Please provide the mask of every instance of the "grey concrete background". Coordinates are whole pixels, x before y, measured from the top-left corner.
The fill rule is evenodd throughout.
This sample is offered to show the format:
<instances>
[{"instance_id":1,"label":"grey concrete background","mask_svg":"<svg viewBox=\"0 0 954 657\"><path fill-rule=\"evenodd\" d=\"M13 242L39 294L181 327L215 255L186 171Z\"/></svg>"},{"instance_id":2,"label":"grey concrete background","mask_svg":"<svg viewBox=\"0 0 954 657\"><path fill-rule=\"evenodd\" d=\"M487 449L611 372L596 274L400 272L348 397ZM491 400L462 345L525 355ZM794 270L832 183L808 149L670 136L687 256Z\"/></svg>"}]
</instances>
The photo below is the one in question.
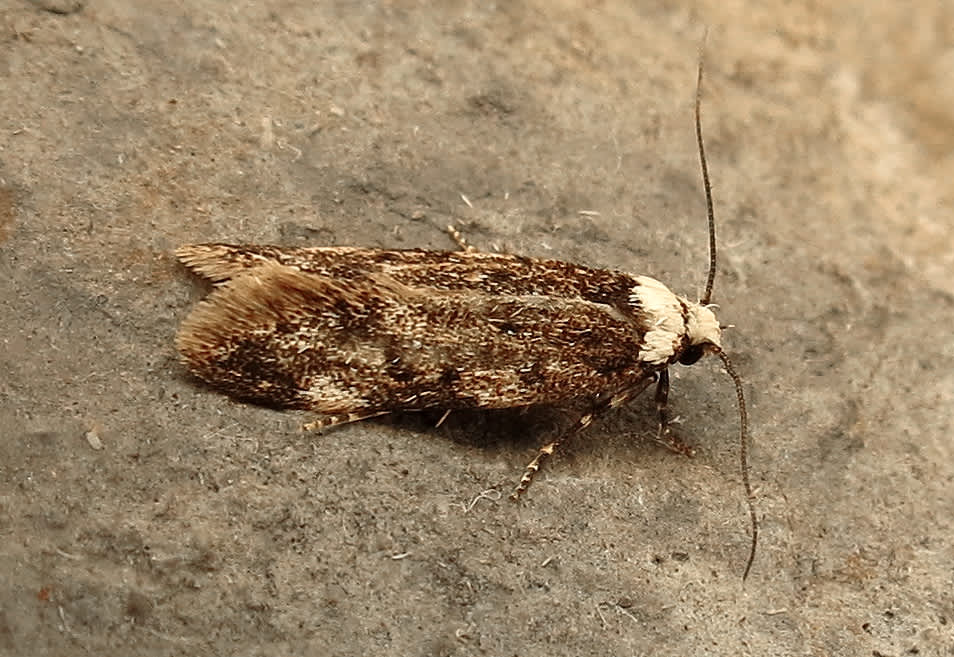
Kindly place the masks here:
<instances>
[{"instance_id":1,"label":"grey concrete background","mask_svg":"<svg viewBox=\"0 0 954 657\"><path fill-rule=\"evenodd\" d=\"M5 0L0 8L0 653L14 655L954 655L953 277L954 11L949 3L787 2L271 2L64 3L57 14L37 4ZM194 384L177 362L171 341L178 325L204 291L170 256L177 244L206 240L451 248L442 225L457 222L477 245L652 274L691 298L699 293L706 265L703 207L692 127L694 71L703 24L710 27L704 112L722 248L716 290L728 348L746 381L754 445L751 458L763 533L752 576L741 584L748 535L734 442L737 422L731 385L711 359L680 371L671 397L682 437L699 448L690 460L653 445L651 399L603 420L547 468L519 506L495 497L511 488L550 421L517 414L461 414L436 430L427 416L361 423L320 436L299 433L308 416L239 405Z\"/></svg>"}]
</instances>

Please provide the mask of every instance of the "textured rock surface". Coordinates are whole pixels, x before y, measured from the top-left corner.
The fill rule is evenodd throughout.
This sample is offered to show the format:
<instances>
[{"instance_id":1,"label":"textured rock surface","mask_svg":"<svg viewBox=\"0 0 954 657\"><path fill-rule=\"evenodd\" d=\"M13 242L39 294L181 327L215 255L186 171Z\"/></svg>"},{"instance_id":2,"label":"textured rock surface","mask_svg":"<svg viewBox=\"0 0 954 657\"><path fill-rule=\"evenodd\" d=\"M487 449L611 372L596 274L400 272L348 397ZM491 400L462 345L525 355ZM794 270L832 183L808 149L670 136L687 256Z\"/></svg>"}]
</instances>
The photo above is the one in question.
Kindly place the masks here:
<instances>
[{"instance_id":1,"label":"textured rock surface","mask_svg":"<svg viewBox=\"0 0 954 657\"><path fill-rule=\"evenodd\" d=\"M810 3L707 2L673 9L665 3L478 2L286 3L182 2L138 3L101 0L66 15L11 1L0 12L0 654L623 655L774 655L947 654L952 643L954 324L952 196L954 12L948 3L875 10L861 0L825 10ZM694 71L703 23L710 27L704 111L722 249L716 291L727 347L747 382L754 444L751 457L764 533L752 576L741 586L748 530L736 462L734 394L714 358L680 371L670 398L681 435L699 449L691 461L653 446L651 398L602 421L547 467L519 506L484 490L508 491L558 415L456 414L437 430L429 416L361 423L319 436L298 433L307 416L238 405L193 383L176 360L171 338L202 290L170 256L178 244L208 240L452 248L441 227L456 222L476 245L650 274L691 298L705 279L704 213L692 126Z\"/></svg>"}]
</instances>

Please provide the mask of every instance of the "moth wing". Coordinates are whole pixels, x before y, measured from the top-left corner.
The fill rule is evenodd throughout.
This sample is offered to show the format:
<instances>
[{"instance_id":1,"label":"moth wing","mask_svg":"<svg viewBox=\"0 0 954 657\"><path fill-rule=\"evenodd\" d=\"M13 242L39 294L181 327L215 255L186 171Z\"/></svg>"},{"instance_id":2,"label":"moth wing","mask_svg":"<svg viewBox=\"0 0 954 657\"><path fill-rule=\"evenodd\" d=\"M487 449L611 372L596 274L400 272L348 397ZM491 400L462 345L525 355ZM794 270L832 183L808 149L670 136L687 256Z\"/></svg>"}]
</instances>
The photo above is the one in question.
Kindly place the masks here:
<instances>
[{"instance_id":1,"label":"moth wing","mask_svg":"<svg viewBox=\"0 0 954 657\"><path fill-rule=\"evenodd\" d=\"M302 399L302 378L321 363L314 356L324 348L321 326L314 324L330 306L336 306L340 312L357 317L361 314L361 299L332 279L305 274L295 269L264 260L257 265L212 291L183 322L176 338L176 346L191 372L214 387L234 397L273 406L306 408L312 405ZM326 412L340 412L354 406L350 401L330 405ZM208 272L217 271L211 261L195 260Z\"/></svg>"},{"instance_id":2,"label":"moth wing","mask_svg":"<svg viewBox=\"0 0 954 657\"><path fill-rule=\"evenodd\" d=\"M233 245L221 243L183 245L175 251L177 259L193 272L218 286L264 265L282 265L306 272L340 278L346 278L353 274L358 276L381 269L378 260L388 258L402 260L408 254L419 253L412 251L392 251L355 247L284 247L264 245Z\"/></svg>"},{"instance_id":3,"label":"moth wing","mask_svg":"<svg viewBox=\"0 0 954 657\"><path fill-rule=\"evenodd\" d=\"M180 246L175 252L176 256L185 266L198 275L216 284L222 284L261 265L273 261L266 256L242 247L225 244L196 244Z\"/></svg>"},{"instance_id":4,"label":"moth wing","mask_svg":"<svg viewBox=\"0 0 954 657\"><path fill-rule=\"evenodd\" d=\"M266 261L214 290L184 321L176 343L191 372L233 397L280 407L309 409L330 414L381 412L435 408L500 408L562 401L611 392L652 375L639 360L640 334L631 321L607 306L571 299L530 296L503 296L409 287L379 272L343 281Z\"/></svg>"},{"instance_id":5,"label":"moth wing","mask_svg":"<svg viewBox=\"0 0 954 657\"><path fill-rule=\"evenodd\" d=\"M634 277L624 272L597 269L559 261L482 252L399 250L336 246L318 247L285 247L262 245L199 244L180 247L175 254L191 270L218 286L269 263L282 265L308 273L347 282L381 274L413 289L431 288L436 291L495 296L545 296L568 299L577 297L593 303L615 306L623 312L628 312L631 292L638 283Z\"/></svg>"}]
</instances>

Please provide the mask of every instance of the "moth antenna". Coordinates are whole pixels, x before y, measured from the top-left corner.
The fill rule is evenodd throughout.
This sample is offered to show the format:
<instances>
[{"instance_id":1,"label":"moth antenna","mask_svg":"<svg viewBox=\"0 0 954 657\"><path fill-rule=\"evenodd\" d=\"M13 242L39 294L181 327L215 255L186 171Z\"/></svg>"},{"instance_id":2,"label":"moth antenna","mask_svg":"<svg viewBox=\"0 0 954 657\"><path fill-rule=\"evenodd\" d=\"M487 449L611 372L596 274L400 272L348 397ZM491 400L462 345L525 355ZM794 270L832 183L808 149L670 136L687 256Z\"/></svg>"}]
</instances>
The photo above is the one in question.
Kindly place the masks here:
<instances>
[{"instance_id":1,"label":"moth antenna","mask_svg":"<svg viewBox=\"0 0 954 657\"><path fill-rule=\"evenodd\" d=\"M697 75L697 84L695 104L695 125L707 210L709 245L708 244L709 262L707 280L700 303L705 305L710 303L716 271L716 239L713 201L701 125L701 107L703 72L705 42L708 30L706 28L700 48Z\"/></svg>"},{"instance_id":2,"label":"moth antenna","mask_svg":"<svg viewBox=\"0 0 954 657\"><path fill-rule=\"evenodd\" d=\"M733 381L735 386L740 417L739 449L742 478L752 529L750 550L742 578L744 582L749 573L755 557L758 538L758 522L755 508L750 480L747 456L748 444L747 414L741 379L733 368L728 356L719 349L718 354L727 372Z\"/></svg>"}]
</instances>

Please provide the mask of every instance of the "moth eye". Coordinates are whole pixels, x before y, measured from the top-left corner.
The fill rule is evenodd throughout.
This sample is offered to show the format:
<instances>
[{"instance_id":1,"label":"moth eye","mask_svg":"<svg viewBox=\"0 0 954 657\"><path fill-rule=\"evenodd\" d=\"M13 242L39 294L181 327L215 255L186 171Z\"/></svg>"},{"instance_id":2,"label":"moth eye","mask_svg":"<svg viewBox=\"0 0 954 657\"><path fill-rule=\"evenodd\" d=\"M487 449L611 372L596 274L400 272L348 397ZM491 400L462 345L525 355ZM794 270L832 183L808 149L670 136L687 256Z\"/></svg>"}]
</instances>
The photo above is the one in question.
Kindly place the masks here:
<instances>
[{"instance_id":1,"label":"moth eye","mask_svg":"<svg viewBox=\"0 0 954 657\"><path fill-rule=\"evenodd\" d=\"M705 353L704 345L700 344L690 345L679 357L678 362L684 365L691 365L697 362Z\"/></svg>"}]
</instances>

